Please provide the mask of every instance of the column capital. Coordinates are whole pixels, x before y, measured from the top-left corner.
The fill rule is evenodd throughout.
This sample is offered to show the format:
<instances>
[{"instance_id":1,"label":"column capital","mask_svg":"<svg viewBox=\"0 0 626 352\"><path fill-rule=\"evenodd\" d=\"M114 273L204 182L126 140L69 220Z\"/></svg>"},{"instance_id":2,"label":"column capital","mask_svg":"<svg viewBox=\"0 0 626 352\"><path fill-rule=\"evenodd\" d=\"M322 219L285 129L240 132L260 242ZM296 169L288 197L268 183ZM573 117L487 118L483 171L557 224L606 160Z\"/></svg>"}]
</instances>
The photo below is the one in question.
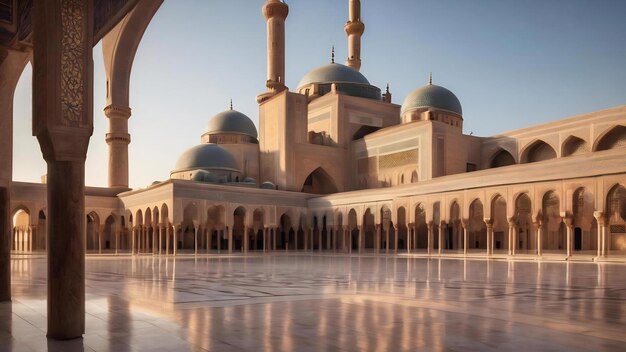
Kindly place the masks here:
<instances>
[{"instance_id":1,"label":"column capital","mask_svg":"<svg viewBox=\"0 0 626 352\"><path fill-rule=\"evenodd\" d=\"M563 217L562 220L565 225L569 228L573 227L573 218L571 217Z\"/></svg>"},{"instance_id":2,"label":"column capital","mask_svg":"<svg viewBox=\"0 0 626 352\"><path fill-rule=\"evenodd\" d=\"M594 211L594 217L598 223L598 225L604 226L606 222L606 218L604 213L600 211Z\"/></svg>"}]
</instances>

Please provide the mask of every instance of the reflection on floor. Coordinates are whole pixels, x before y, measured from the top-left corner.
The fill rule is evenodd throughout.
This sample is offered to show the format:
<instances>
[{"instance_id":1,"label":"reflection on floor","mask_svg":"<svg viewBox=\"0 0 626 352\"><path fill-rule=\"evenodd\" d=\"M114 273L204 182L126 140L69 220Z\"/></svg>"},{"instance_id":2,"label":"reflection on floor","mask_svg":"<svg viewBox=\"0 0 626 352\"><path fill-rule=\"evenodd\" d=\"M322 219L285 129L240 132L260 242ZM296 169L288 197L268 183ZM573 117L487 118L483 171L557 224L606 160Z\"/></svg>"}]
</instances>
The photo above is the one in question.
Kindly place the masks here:
<instances>
[{"instance_id":1,"label":"reflection on floor","mask_svg":"<svg viewBox=\"0 0 626 352\"><path fill-rule=\"evenodd\" d=\"M87 276L87 331L83 340L56 342L46 340L46 261L44 257L15 258L12 263L14 302L0 304L0 351L289 351L407 351L420 350L447 351L562 350L575 351L626 350L626 266L622 264L524 262L409 258L401 256L360 256L293 254L278 254L266 256L194 258L118 257L89 257L86 262Z\"/></svg>"}]
</instances>

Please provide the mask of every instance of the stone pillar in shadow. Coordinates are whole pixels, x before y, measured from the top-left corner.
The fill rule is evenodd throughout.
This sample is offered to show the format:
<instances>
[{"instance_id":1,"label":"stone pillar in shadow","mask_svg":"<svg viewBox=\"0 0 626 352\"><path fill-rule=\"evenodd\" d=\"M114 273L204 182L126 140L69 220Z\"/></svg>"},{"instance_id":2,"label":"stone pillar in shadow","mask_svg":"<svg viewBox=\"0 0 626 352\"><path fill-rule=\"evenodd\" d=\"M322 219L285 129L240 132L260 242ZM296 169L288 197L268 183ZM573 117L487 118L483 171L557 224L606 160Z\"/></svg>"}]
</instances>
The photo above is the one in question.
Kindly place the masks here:
<instances>
[{"instance_id":1,"label":"stone pillar in shadow","mask_svg":"<svg viewBox=\"0 0 626 352\"><path fill-rule=\"evenodd\" d=\"M90 137L93 131L93 62L92 58L93 38L93 0L35 0L33 6L33 40L34 54L33 77L33 133L37 138L47 165L48 247L48 325L47 336L56 339L68 339L81 337L84 332L85 322L85 236L86 232L84 200L85 159Z\"/></svg>"},{"instance_id":2,"label":"stone pillar in shadow","mask_svg":"<svg viewBox=\"0 0 626 352\"><path fill-rule=\"evenodd\" d=\"M11 227L10 194L12 175L13 129L13 99L16 86L29 57L29 53L1 47L0 52L0 301L7 301L11 299L10 252L14 233Z\"/></svg>"},{"instance_id":3,"label":"stone pillar in shadow","mask_svg":"<svg viewBox=\"0 0 626 352\"><path fill-rule=\"evenodd\" d=\"M0 187L0 301L9 301L11 298L11 278L10 263L11 241L12 234L11 223L9 188L7 187Z\"/></svg>"}]
</instances>

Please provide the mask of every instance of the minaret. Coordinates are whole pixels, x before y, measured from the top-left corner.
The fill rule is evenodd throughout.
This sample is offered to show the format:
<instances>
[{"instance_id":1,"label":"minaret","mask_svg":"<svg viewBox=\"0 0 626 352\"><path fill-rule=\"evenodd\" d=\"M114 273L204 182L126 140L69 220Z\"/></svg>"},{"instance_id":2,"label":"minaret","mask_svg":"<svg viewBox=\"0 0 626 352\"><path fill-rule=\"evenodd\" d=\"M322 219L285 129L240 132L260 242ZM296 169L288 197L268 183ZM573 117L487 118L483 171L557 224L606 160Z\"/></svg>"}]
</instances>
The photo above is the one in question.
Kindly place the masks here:
<instances>
[{"instance_id":1,"label":"minaret","mask_svg":"<svg viewBox=\"0 0 626 352\"><path fill-rule=\"evenodd\" d=\"M361 66L361 37L364 32L365 27L360 18L361 14L361 4L360 0L349 0L349 20L344 27L348 37L348 60L346 61L346 65L355 69L359 70Z\"/></svg>"},{"instance_id":2,"label":"minaret","mask_svg":"<svg viewBox=\"0 0 626 352\"><path fill-rule=\"evenodd\" d=\"M267 0L262 9L263 14L267 22L267 82L266 80L267 93L260 94L256 99L259 103L269 98L279 92L286 89L284 84L285 80L285 19L287 18L289 11L288 5L280 0Z\"/></svg>"}]
</instances>

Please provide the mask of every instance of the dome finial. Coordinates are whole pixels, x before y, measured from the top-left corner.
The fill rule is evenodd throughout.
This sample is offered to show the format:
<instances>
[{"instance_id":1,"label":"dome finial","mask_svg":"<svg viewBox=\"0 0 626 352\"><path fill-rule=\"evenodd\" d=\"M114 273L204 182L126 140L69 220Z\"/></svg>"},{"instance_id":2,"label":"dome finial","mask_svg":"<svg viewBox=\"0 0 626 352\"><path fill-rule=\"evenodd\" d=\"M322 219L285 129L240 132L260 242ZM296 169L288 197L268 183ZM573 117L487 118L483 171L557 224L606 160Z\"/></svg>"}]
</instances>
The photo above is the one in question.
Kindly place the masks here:
<instances>
[{"instance_id":1,"label":"dome finial","mask_svg":"<svg viewBox=\"0 0 626 352\"><path fill-rule=\"evenodd\" d=\"M232 112L233 108L233 101L231 97L230 102L230 109Z\"/></svg>"},{"instance_id":2,"label":"dome finial","mask_svg":"<svg viewBox=\"0 0 626 352\"><path fill-rule=\"evenodd\" d=\"M429 79L428 84L431 85L432 85L432 72L430 72L429 75Z\"/></svg>"},{"instance_id":3,"label":"dome finial","mask_svg":"<svg viewBox=\"0 0 626 352\"><path fill-rule=\"evenodd\" d=\"M386 93L389 94L390 93L389 90L389 83L387 83L386 88Z\"/></svg>"},{"instance_id":4,"label":"dome finial","mask_svg":"<svg viewBox=\"0 0 626 352\"><path fill-rule=\"evenodd\" d=\"M332 45L331 50L331 63L335 63L335 56L334 45Z\"/></svg>"}]
</instances>

